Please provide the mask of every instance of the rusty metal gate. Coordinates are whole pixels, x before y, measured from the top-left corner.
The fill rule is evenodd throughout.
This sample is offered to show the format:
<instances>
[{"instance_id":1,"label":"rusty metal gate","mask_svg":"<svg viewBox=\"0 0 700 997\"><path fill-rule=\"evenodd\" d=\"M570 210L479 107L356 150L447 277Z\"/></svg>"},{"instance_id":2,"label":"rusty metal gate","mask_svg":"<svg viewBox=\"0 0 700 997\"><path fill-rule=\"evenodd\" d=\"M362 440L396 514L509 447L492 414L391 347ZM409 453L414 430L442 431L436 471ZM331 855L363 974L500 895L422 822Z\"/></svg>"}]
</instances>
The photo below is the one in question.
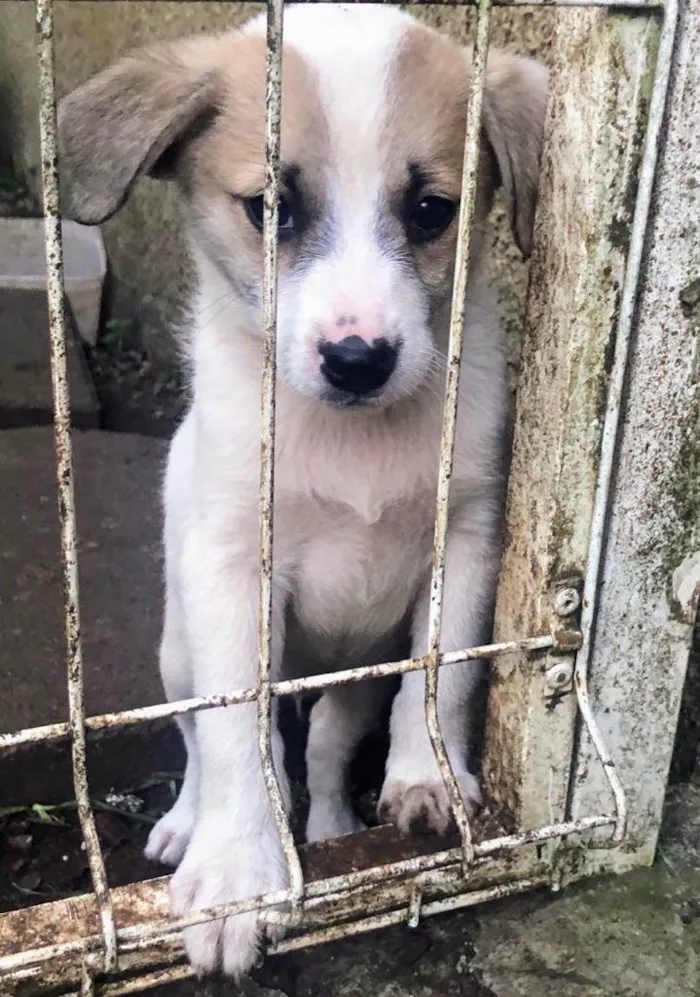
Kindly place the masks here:
<instances>
[{"instance_id":1,"label":"rusty metal gate","mask_svg":"<svg viewBox=\"0 0 700 997\"><path fill-rule=\"evenodd\" d=\"M68 651L69 721L0 735L0 749L70 737L76 796L94 892L0 916L0 992L58 986L71 993L125 994L188 975L178 929L214 917L254 909L289 930L272 951L284 951L468 906L544 884L556 889L575 878L647 864L653 858L700 580L697 528L700 502L694 476L700 465L695 351L700 301L700 1L687 0L558 0L568 11L555 40L540 197L530 280L507 514L507 537L496 614L495 644L439 654L448 502L481 111L492 6L527 6L519 0L451 0L455 5L476 6L474 73L469 100L440 462L428 655L294 681L270 682L270 652L278 176L283 1L268 1L264 312L263 438L261 472L260 657L256 687L87 718L84 708L57 166L52 0L36 0L41 143L58 484ZM249 702L257 702L260 756L288 866L290 889L179 918L167 916L167 878L109 889L89 796L86 769L87 732ZM386 827L367 831L351 857L322 844L296 850L277 784L270 747L271 698L424 668L429 735L454 809L459 833L452 841L387 843ZM445 751L437 719L436 696L440 665L485 657L494 661L483 768L489 796L509 817L516 830L476 841Z\"/></svg>"}]
</instances>

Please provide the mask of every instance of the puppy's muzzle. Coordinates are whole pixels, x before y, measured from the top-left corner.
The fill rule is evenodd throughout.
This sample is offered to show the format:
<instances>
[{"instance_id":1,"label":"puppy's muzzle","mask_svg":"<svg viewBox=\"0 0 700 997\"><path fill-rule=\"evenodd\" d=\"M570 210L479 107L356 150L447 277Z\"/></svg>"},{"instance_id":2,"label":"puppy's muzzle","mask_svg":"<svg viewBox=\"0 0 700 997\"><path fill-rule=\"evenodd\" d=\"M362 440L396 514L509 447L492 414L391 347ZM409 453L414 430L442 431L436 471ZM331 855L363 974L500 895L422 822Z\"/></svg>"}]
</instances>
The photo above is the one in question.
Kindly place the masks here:
<instances>
[{"instance_id":1,"label":"puppy's muzzle","mask_svg":"<svg viewBox=\"0 0 700 997\"><path fill-rule=\"evenodd\" d=\"M357 397L361 397L377 391L387 383L396 366L398 355L398 349L383 338L375 339L370 343L358 335L350 335L336 342L321 341L318 348L322 358L321 373L329 384L335 389Z\"/></svg>"}]
</instances>

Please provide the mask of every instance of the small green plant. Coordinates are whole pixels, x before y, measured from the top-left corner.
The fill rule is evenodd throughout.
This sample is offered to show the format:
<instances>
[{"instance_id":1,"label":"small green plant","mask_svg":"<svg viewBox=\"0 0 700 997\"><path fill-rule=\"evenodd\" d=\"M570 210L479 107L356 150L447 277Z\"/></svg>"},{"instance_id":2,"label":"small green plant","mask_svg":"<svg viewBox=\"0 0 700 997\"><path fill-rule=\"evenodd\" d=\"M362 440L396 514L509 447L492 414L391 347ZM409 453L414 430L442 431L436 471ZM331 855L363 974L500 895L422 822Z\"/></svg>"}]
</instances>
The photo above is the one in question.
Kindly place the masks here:
<instances>
[{"instance_id":1,"label":"small green plant","mask_svg":"<svg viewBox=\"0 0 700 997\"><path fill-rule=\"evenodd\" d=\"M106 349L111 352L117 353L123 350L131 328L131 322L127 320L119 318L111 318L105 323L100 336L100 344Z\"/></svg>"},{"instance_id":2,"label":"small green plant","mask_svg":"<svg viewBox=\"0 0 700 997\"><path fill-rule=\"evenodd\" d=\"M154 824L158 818L153 814L148 812L140 812L131 805L133 798L147 789L163 785L167 786L173 798L177 797L177 788L183 777L180 772L156 772L152 777L136 787L116 794L108 793L105 798L93 798L91 802L94 809L114 813L139 823ZM29 805L15 805L0 807L0 819L12 817L21 817L35 823L60 825L64 823L60 813L78 810L75 799L55 804L46 804L36 803Z\"/></svg>"}]
</instances>

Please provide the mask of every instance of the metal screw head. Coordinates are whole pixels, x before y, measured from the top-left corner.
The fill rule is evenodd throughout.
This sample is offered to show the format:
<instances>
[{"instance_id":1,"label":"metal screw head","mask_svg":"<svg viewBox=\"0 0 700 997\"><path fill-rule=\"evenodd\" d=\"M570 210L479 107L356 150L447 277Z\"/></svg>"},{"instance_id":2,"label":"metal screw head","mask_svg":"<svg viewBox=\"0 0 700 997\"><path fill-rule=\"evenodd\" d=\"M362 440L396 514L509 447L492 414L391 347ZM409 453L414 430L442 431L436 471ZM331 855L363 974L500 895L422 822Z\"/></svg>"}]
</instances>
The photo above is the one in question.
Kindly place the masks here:
<instances>
[{"instance_id":1,"label":"metal screw head","mask_svg":"<svg viewBox=\"0 0 700 997\"><path fill-rule=\"evenodd\" d=\"M580 607L580 596L578 591L572 587L567 587L556 593L554 600L554 609L558 616L563 617L573 614Z\"/></svg>"},{"instance_id":2,"label":"metal screw head","mask_svg":"<svg viewBox=\"0 0 700 997\"><path fill-rule=\"evenodd\" d=\"M561 662L554 665L547 670L545 677L545 682L548 692L552 693L559 691L571 683L573 676L573 664L569 662Z\"/></svg>"}]
</instances>

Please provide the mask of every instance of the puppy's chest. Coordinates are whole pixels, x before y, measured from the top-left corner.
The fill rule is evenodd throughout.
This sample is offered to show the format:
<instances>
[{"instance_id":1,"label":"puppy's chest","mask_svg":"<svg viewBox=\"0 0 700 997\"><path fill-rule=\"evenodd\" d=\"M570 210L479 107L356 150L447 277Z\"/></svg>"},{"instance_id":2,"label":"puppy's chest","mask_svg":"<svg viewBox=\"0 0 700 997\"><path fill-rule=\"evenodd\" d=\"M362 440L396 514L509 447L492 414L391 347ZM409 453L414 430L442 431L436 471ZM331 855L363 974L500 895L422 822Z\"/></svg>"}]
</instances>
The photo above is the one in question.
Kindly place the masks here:
<instances>
[{"instance_id":1,"label":"puppy's chest","mask_svg":"<svg viewBox=\"0 0 700 997\"><path fill-rule=\"evenodd\" d=\"M365 635L368 640L388 631L404 618L429 570L433 536L439 448L439 413L394 425L384 423L344 424L313 424L305 438L287 442L283 427L276 476L276 544L281 557L287 551L292 583L292 610L305 630L336 638Z\"/></svg>"},{"instance_id":2,"label":"puppy's chest","mask_svg":"<svg viewBox=\"0 0 700 997\"><path fill-rule=\"evenodd\" d=\"M297 549L292 574L292 610L306 631L329 637L350 637L371 640L396 626L406 614L429 568L432 543L432 524L433 496L425 493L385 507L380 517L372 523L364 520L355 509L338 503L315 502L307 509L308 527Z\"/></svg>"}]
</instances>

